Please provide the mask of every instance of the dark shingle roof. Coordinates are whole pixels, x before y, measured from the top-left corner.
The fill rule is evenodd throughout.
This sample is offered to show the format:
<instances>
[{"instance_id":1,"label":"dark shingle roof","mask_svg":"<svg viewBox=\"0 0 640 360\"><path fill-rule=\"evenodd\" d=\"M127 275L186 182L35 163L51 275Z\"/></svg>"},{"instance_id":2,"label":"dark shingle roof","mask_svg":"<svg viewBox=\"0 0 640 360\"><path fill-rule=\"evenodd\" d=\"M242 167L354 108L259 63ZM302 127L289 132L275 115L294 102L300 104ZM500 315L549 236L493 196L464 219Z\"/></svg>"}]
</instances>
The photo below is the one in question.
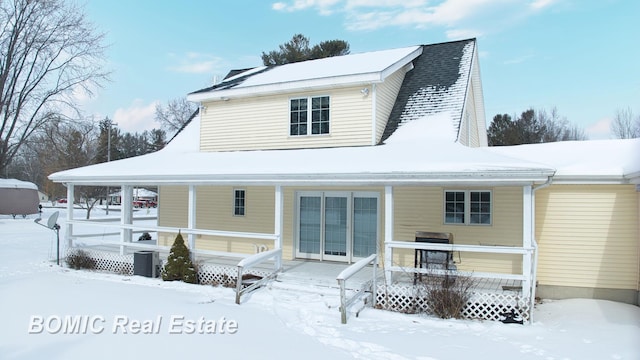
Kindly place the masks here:
<instances>
[{"instance_id":1,"label":"dark shingle roof","mask_svg":"<svg viewBox=\"0 0 640 360\"><path fill-rule=\"evenodd\" d=\"M219 83L209 87L192 92L191 94L203 93L208 92L212 90L221 90L230 89L235 87L243 83L247 79L253 76L271 70L277 66L269 66L261 69L256 68L250 69L237 70L233 70L227 75L223 81ZM257 71L249 71L255 69ZM231 73L235 73L232 76ZM240 75L244 73L246 75Z\"/></svg>"},{"instance_id":2,"label":"dark shingle roof","mask_svg":"<svg viewBox=\"0 0 640 360\"><path fill-rule=\"evenodd\" d=\"M423 45L423 53L413 61L414 68L406 74L380 142L382 143L391 136L402 122L413 120L428 115L444 111L452 111L452 121L456 134L459 130L465 97L471 69L471 61L475 47L475 39L468 39L459 41L427 45Z\"/></svg>"}]
</instances>

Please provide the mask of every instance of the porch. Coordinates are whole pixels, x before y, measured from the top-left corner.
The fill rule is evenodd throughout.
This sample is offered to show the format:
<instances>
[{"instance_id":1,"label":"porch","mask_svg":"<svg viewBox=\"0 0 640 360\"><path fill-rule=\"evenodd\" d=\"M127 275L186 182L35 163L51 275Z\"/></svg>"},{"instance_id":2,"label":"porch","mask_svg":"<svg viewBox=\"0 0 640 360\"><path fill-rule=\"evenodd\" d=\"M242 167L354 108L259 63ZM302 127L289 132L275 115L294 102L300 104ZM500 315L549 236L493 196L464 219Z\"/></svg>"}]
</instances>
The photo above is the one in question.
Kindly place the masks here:
<instances>
[{"instance_id":1,"label":"porch","mask_svg":"<svg viewBox=\"0 0 640 360\"><path fill-rule=\"evenodd\" d=\"M80 231L84 226L101 226L109 228L96 236L111 237L109 242L92 243L84 247L97 259L99 269L132 275L134 252L142 250L155 251L165 260L171 248L154 242L135 241L133 235L143 232L151 232L157 240L159 234L175 234L182 231L197 263L201 284L237 286L239 304L243 284L236 281L248 274L265 279L258 285L266 285L268 280L272 280L269 286L287 286L295 289L303 286L335 292L338 286L337 276L351 266L346 263L323 260L289 260L298 257L290 253L282 257L283 234L287 245L296 244L296 240L286 239L292 231L291 219L301 215L291 215L291 210L307 192L295 192L277 185L273 187L272 227L264 232L245 232L205 229L196 227L196 186L189 185L187 190L186 227L159 226L154 219L134 218L130 202L125 202L119 219L111 222L78 220L68 215L66 224L68 248L74 248L78 240L91 238L95 233ZM411 267L407 262L397 263L394 258L394 251L414 252L432 250L462 253L508 254L521 259L512 272L478 272L471 270L467 275L474 279L471 298L465 317L499 320L501 313L515 309L525 321L530 321L535 293L535 262L536 246L532 234L533 189L531 185L521 186L519 206L521 214L517 216L522 222L522 229L512 237L512 246L500 246L495 243L482 245L418 243L406 237L406 226L398 233L394 232L395 218L400 218L398 209L406 209L401 205L394 205L394 186L384 186L372 211L373 225L373 251L382 265L374 273L371 264L345 282L346 290L352 293L367 292L376 293L371 303L378 308L408 312L419 312L427 309L423 289L413 283L414 274L442 276L449 271ZM223 251L205 250L197 246L201 236L206 236L209 242L211 238L242 239L247 243L267 244L264 248L255 244L255 254L251 251L237 252L219 247ZM132 186L123 186L123 194L131 194ZM412 221L411 228L422 226L420 221ZM409 194L405 191L400 198L406 203ZM69 198L73 197L73 186L69 186ZM369 281L377 283L373 288L367 285ZM285 211L288 224L284 231ZM473 232L481 231L481 227L474 227ZM285 190L288 196L285 202ZM407 223L403 218L401 224Z\"/></svg>"},{"instance_id":2,"label":"porch","mask_svg":"<svg viewBox=\"0 0 640 360\"><path fill-rule=\"evenodd\" d=\"M238 291L254 284L256 280L261 278L266 280L261 286L297 292L315 292L340 299L340 283L337 279L338 275L350 269L353 265L338 262L307 260L283 260L280 271L275 271L275 260L271 259L257 264L244 272L249 277L238 286L238 263L243 260L239 257L216 255L198 255L195 259L198 269L199 283L205 285L224 286L234 288ZM413 282L415 274L426 269L404 269L394 275L389 280L385 278L385 272L382 266L375 267L369 264L360 271L356 272L344 282L347 297L359 298L357 302L346 309L349 314L357 316L364 307L368 306L380 309L408 313L419 313L429 311L425 293L426 289L419 281L417 285ZM495 277L480 277L474 276L470 299L462 314L466 318L498 321L502 319L502 313L514 310L525 321L531 321L530 303L523 295L522 281ZM96 262L96 269L126 275L134 275L134 254L141 248L129 247L122 253L118 244L113 243L70 248L85 250ZM141 245L146 249L156 247L162 264L170 251L148 243ZM473 274L459 274L455 276L469 276Z\"/></svg>"}]
</instances>

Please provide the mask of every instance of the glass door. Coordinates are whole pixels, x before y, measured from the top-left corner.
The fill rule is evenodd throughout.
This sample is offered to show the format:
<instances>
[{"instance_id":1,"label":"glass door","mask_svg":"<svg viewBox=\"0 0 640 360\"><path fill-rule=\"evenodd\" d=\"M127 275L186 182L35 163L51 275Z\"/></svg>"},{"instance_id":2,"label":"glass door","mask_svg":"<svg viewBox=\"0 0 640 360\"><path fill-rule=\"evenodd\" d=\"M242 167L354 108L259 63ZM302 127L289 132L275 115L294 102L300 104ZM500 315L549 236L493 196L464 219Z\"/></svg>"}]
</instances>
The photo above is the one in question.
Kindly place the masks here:
<instances>
[{"instance_id":1,"label":"glass door","mask_svg":"<svg viewBox=\"0 0 640 360\"><path fill-rule=\"evenodd\" d=\"M364 258L372 254L377 253L378 225L378 197L368 197L354 196L353 201L353 238L352 259Z\"/></svg>"},{"instance_id":2,"label":"glass door","mask_svg":"<svg viewBox=\"0 0 640 360\"><path fill-rule=\"evenodd\" d=\"M323 258L329 260L345 261L348 254L348 213L348 196L324 196L324 235Z\"/></svg>"},{"instance_id":3,"label":"glass door","mask_svg":"<svg viewBox=\"0 0 640 360\"><path fill-rule=\"evenodd\" d=\"M301 258L316 259L321 259L321 255L322 217L322 198L321 194L317 195L309 194L310 195L299 196L298 201L299 210L298 215L299 220L298 227L298 240L296 252L296 256Z\"/></svg>"},{"instance_id":4,"label":"glass door","mask_svg":"<svg viewBox=\"0 0 640 360\"><path fill-rule=\"evenodd\" d=\"M367 192L301 192L297 194L296 258L352 262L377 252L378 231L379 221L379 194Z\"/></svg>"}]
</instances>

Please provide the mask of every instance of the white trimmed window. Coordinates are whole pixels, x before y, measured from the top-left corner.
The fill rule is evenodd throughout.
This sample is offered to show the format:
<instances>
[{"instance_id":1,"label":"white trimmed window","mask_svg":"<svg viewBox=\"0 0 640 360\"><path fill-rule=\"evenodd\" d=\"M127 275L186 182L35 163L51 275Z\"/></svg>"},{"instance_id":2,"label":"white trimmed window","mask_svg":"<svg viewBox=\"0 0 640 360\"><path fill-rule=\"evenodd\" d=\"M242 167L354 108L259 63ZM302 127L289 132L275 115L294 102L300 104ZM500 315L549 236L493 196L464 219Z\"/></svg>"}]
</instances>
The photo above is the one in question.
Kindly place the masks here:
<instances>
[{"instance_id":1,"label":"white trimmed window","mask_svg":"<svg viewBox=\"0 0 640 360\"><path fill-rule=\"evenodd\" d=\"M296 136L329 134L330 124L330 100L329 96L320 96L318 97L295 98L290 100L290 136Z\"/></svg>"},{"instance_id":2,"label":"white trimmed window","mask_svg":"<svg viewBox=\"0 0 640 360\"><path fill-rule=\"evenodd\" d=\"M234 213L233 211L234 216L244 216L245 214L246 197L246 193L245 190L241 189L234 189Z\"/></svg>"},{"instance_id":3,"label":"white trimmed window","mask_svg":"<svg viewBox=\"0 0 640 360\"><path fill-rule=\"evenodd\" d=\"M491 225L492 195L491 191L484 190L480 191L460 190L445 190L444 207L444 224L451 224Z\"/></svg>"}]
</instances>

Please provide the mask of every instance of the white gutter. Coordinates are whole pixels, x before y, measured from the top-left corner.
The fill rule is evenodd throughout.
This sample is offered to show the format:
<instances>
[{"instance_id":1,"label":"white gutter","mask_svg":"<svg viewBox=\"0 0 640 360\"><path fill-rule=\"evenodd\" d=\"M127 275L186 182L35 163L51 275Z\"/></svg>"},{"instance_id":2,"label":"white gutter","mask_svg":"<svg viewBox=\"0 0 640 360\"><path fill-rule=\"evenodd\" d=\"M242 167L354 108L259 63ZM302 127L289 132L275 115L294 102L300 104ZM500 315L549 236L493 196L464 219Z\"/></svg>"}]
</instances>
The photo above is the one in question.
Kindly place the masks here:
<instances>
[{"instance_id":1,"label":"white gutter","mask_svg":"<svg viewBox=\"0 0 640 360\"><path fill-rule=\"evenodd\" d=\"M504 186L516 186L529 184L547 179L547 175L543 173L533 173L505 176L508 174L494 174L490 176L477 177L473 174L450 173L446 174L423 173L419 174L299 174L295 175L285 174L253 175L239 176L235 175L215 176L204 174L187 177L174 176L155 176L133 175L126 178L118 177L86 178L80 177L54 178L50 179L55 182L66 182L78 185L91 185L98 186L112 184L142 185L147 184L176 184L245 185L269 185L280 184L284 186L303 185L368 185L372 186L395 185L481 185L485 186L493 184Z\"/></svg>"},{"instance_id":2,"label":"white gutter","mask_svg":"<svg viewBox=\"0 0 640 360\"><path fill-rule=\"evenodd\" d=\"M248 87L234 88L223 90L213 90L209 92L187 94L187 100L195 102L208 101L225 101L229 99L270 95L286 93L296 91L304 91L328 89L364 85L384 81L380 72L346 76L322 78L299 81L276 83Z\"/></svg>"}]
</instances>

